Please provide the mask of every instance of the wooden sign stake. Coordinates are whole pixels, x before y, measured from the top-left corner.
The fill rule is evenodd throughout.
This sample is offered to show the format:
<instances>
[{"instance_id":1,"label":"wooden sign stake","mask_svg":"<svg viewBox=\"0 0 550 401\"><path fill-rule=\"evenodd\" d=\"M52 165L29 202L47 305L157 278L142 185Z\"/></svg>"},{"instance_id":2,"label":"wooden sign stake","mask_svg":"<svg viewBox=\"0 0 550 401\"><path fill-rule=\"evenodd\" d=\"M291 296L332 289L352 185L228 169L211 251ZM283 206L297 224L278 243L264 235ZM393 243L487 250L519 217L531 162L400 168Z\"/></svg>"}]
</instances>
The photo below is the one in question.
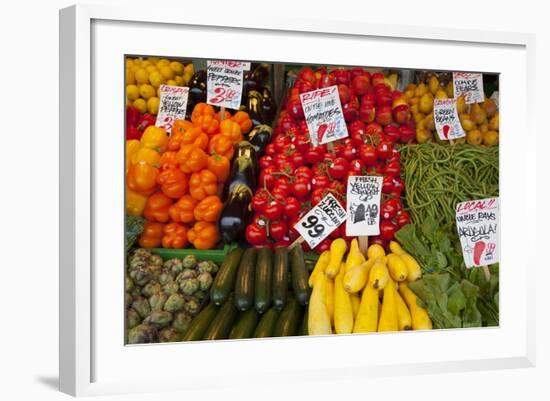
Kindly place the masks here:
<instances>
[{"instance_id":1,"label":"wooden sign stake","mask_svg":"<svg viewBox=\"0 0 550 401\"><path fill-rule=\"evenodd\" d=\"M299 236L296 240L292 242L288 248L291 249L295 246L297 245L301 245L305 240L302 236Z\"/></svg>"},{"instance_id":2,"label":"wooden sign stake","mask_svg":"<svg viewBox=\"0 0 550 401\"><path fill-rule=\"evenodd\" d=\"M361 251L365 258L367 258L367 252L369 244L368 238L370 237L366 236L359 236L358 239L358 243L360 251Z\"/></svg>"},{"instance_id":3,"label":"wooden sign stake","mask_svg":"<svg viewBox=\"0 0 550 401\"><path fill-rule=\"evenodd\" d=\"M490 281L491 276L490 271L487 265L485 265L481 267L483 270L485 277L487 281Z\"/></svg>"}]
</instances>

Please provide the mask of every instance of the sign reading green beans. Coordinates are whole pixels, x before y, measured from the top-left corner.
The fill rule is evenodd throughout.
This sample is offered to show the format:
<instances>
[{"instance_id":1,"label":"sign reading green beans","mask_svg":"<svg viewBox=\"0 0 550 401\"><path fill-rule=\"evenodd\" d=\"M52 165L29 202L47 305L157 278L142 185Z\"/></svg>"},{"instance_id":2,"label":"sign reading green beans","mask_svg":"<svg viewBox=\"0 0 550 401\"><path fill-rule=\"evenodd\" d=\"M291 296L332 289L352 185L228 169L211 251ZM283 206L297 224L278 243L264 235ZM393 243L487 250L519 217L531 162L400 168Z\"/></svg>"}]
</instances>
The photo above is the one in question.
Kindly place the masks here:
<instances>
[{"instance_id":1,"label":"sign reading green beans","mask_svg":"<svg viewBox=\"0 0 550 401\"><path fill-rule=\"evenodd\" d=\"M497 146L490 147L474 146L466 144L446 145L441 145L435 144L411 145L401 147L401 158L403 179L406 183L406 198L412 220L420 223L430 216L444 224L454 224L455 218L455 208L458 203L474 199L481 199L499 196L499 151Z\"/></svg>"}]
</instances>

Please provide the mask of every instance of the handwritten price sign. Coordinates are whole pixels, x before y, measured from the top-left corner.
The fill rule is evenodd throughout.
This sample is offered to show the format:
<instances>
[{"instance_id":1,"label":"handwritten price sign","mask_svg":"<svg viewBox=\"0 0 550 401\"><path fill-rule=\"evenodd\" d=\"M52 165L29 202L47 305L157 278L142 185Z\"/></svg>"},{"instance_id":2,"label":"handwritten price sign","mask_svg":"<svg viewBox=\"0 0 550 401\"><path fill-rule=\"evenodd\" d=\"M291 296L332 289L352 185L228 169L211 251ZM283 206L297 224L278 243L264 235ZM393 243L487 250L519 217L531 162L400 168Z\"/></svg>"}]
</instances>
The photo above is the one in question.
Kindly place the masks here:
<instances>
[{"instance_id":1,"label":"handwritten price sign","mask_svg":"<svg viewBox=\"0 0 550 401\"><path fill-rule=\"evenodd\" d=\"M333 231L345 221L346 217L346 212L335 198L329 194L324 198L301 219L294 227L300 234L312 249L316 247L321 242Z\"/></svg>"},{"instance_id":2,"label":"handwritten price sign","mask_svg":"<svg viewBox=\"0 0 550 401\"><path fill-rule=\"evenodd\" d=\"M436 130L441 140L451 140L464 137L465 133L460 123L456 106L456 99L434 99L434 107L433 111Z\"/></svg>"},{"instance_id":3,"label":"handwritten price sign","mask_svg":"<svg viewBox=\"0 0 550 401\"><path fill-rule=\"evenodd\" d=\"M163 127L169 133L171 133L173 122L178 119L185 119L187 108L189 89L188 87L184 87L165 85L160 85L160 100L159 109L155 125L159 127Z\"/></svg>"},{"instance_id":4,"label":"handwritten price sign","mask_svg":"<svg viewBox=\"0 0 550 401\"><path fill-rule=\"evenodd\" d=\"M456 207L456 221L459 238L460 239L465 263L468 268L476 266L485 266L499 262L499 198L490 198L486 199L469 201L459 203Z\"/></svg>"},{"instance_id":5,"label":"handwritten price sign","mask_svg":"<svg viewBox=\"0 0 550 401\"><path fill-rule=\"evenodd\" d=\"M300 94L300 98L304 112L310 135L311 141L314 146L331 142L349 136L343 114L337 85Z\"/></svg>"},{"instance_id":6,"label":"handwritten price sign","mask_svg":"<svg viewBox=\"0 0 550 401\"><path fill-rule=\"evenodd\" d=\"M207 103L212 105L234 109L239 109L241 100L243 84L243 70L246 63L241 62L208 60L207 63Z\"/></svg>"},{"instance_id":7,"label":"handwritten price sign","mask_svg":"<svg viewBox=\"0 0 550 401\"><path fill-rule=\"evenodd\" d=\"M464 94L465 102L466 104L479 103L484 101L485 97L483 87L483 77L481 73L453 72L453 77L454 97L456 98Z\"/></svg>"},{"instance_id":8,"label":"handwritten price sign","mask_svg":"<svg viewBox=\"0 0 550 401\"><path fill-rule=\"evenodd\" d=\"M380 176L351 176L348 178L347 195L347 211L346 234L349 236L367 236L380 234L379 224L380 218L380 203L382 182L383 178Z\"/></svg>"}]
</instances>

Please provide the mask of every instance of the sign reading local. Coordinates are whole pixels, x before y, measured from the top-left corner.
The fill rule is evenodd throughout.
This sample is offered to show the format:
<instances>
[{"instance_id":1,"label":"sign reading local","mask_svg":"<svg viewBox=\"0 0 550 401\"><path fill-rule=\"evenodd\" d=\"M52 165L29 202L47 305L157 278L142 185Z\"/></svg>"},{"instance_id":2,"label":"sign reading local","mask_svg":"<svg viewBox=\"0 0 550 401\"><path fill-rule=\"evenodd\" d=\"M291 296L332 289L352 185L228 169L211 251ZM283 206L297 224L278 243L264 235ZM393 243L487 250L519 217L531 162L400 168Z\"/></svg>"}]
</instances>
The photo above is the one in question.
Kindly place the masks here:
<instances>
[{"instance_id":1,"label":"sign reading local","mask_svg":"<svg viewBox=\"0 0 550 401\"><path fill-rule=\"evenodd\" d=\"M305 215L298 222L294 227L300 234L312 249L314 248L333 231L341 225L346 220L346 212L334 196L328 194L314 207Z\"/></svg>"},{"instance_id":2,"label":"sign reading local","mask_svg":"<svg viewBox=\"0 0 550 401\"><path fill-rule=\"evenodd\" d=\"M185 87L166 85L160 85L159 108L155 125L159 127L163 127L168 133L171 133L173 122L178 119L185 119L186 115L189 90L189 88Z\"/></svg>"},{"instance_id":3,"label":"sign reading local","mask_svg":"<svg viewBox=\"0 0 550 401\"><path fill-rule=\"evenodd\" d=\"M300 94L300 98L311 139L312 145L316 146L335 141L349 136L343 114L337 85L327 87Z\"/></svg>"},{"instance_id":4,"label":"sign reading local","mask_svg":"<svg viewBox=\"0 0 550 401\"><path fill-rule=\"evenodd\" d=\"M243 70L247 63L234 61L211 60L207 60L207 103L213 105L238 110L240 106L243 86Z\"/></svg>"},{"instance_id":5,"label":"sign reading local","mask_svg":"<svg viewBox=\"0 0 550 401\"><path fill-rule=\"evenodd\" d=\"M479 73L453 72L453 81L454 97L457 98L462 95L464 95L466 105L467 104L484 102L485 98L483 87L483 75Z\"/></svg>"},{"instance_id":6,"label":"sign reading local","mask_svg":"<svg viewBox=\"0 0 550 401\"><path fill-rule=\"evenodd\" d=\"M460 138L466 136L460 122L456 106L456 99L434 99L434 106L433 110L435 127L439 137L442 140L451 140Z\"/></svg>"},{"instance_id":7,"label":"sign reading local","mask_svg":"<svg viewBox=\"0 0 550 401\"><path fill-rule=\"evenodd\" d=\"M500 216L499 211L499 198L490 198L486 199L468 201L457 204L456 209L456 224L466 267L485 266L499 262L499 220Z\"/></svg>"},{"instance_id":8,"label":"sign reading local","mask_svg":"<svg viewBox=\"0 0 550 401\"><path fill-rule=\"evenodd\" d=\"M380 206L381 190L383 178L380 176L348 176L347 195L347 206L346 235L351 236L367 236L380 234L379 224L380 220Z\"/></svg>"}]
</instances>

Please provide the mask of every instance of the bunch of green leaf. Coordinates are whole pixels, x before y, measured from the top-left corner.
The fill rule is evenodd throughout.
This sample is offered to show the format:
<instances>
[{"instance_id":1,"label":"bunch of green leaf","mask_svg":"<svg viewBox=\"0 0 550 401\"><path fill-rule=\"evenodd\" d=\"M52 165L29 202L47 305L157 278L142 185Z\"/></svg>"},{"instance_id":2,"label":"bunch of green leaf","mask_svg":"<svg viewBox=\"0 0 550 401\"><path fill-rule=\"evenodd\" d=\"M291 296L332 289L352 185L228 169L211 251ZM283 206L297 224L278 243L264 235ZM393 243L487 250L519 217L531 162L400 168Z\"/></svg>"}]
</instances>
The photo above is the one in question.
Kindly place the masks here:
<instances>
[{"instance_id":1,"label":"bunch of green leaf","mask_svg":"<svg viewBox=\"0 0 550 401\"><path fill-rule=\"evenodd\" d=\"M145 220L142 217L129 215L127 213L125 223L125 249L127 253L131 247L132 247L136 240L143 230Z\"/></svg>"}]
</instances>

